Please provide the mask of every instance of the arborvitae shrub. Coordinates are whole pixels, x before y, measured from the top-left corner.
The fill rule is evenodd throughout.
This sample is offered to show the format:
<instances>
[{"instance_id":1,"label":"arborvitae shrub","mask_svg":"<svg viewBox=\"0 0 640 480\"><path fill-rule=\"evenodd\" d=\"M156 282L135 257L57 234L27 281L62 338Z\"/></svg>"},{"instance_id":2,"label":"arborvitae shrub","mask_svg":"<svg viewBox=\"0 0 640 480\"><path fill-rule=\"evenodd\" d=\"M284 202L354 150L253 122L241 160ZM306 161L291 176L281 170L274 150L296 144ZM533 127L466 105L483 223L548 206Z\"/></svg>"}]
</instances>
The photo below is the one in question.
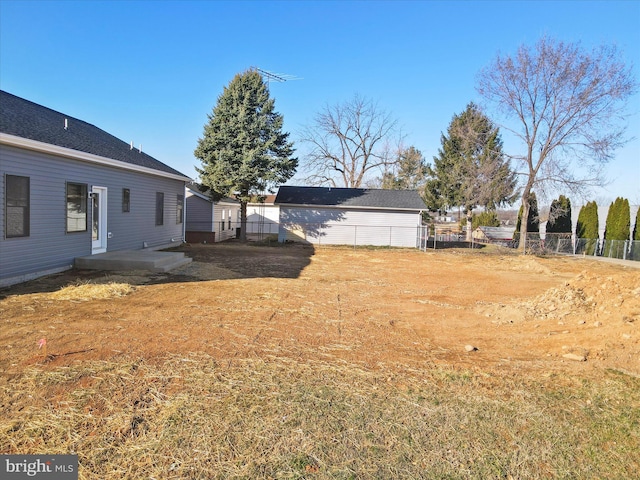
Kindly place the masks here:
<instances>
[{"instance_id":1,"label":"arborvitae shrub","mask_svg":"<svg viewBox=\"0 0 640 480\"><path fill-rule=\"evenodd\" d=\"M611 256L622 257L621 252L624 245L619 243L629 239L630 231L630 210L628 200L618 197L611 205L608 212L604 237L606 241L603 256Z\"/></svg>"},{"instance_id":2,"label":"arborvitae shrub","mask_svg":"<svg viewBox=\"0 0 640 480\"><path fill-rule=\"evenodd\" d=\"M560 195L558 200L553 200L550 207L549 218L546 229L546 233L571 233L572 229L571 220L571 203L569 199L563 195Z\"/></svg>"},{"instance_id":3,"label":"arborvitae shrub","mask_svg":"<svg viewBox=\"0 0 640 480\"><path fill-rule=\"evenodd\" d=\"M579 239L586 240L585 254L590 255L594 254L598 236L598 218L597 205L595 201L588 203L582 207L579 213L576 229L576 237Z\"/></svg>"},{"instance_id":4,"label":"arborvitae shrub","mask_svg":"<svg viewBox=\"0 0 640 480\"><path fill-rule=\"evenodd\" d=\"M632 245L630 258L634 260L640 260L640 207L636 213L635 224L633 236L634 243Z\"/></svg>"},{"instance_id":5,"label":"arborvitae shrub","mask_svg":"<svg viewBox=\"0 0 640 480\"><path fill-rule=\"evenodd\" d=\"M539 235L539 214L538 209L537 198L534 192L530 192L530 206L529 213L527 221L527 231L528 235ZM514 233L514 240L518 240L519 238L522 220L523 206L521 206L518 213L518 217L517 222L516 229Z\"/></svg>"}]
</instances>

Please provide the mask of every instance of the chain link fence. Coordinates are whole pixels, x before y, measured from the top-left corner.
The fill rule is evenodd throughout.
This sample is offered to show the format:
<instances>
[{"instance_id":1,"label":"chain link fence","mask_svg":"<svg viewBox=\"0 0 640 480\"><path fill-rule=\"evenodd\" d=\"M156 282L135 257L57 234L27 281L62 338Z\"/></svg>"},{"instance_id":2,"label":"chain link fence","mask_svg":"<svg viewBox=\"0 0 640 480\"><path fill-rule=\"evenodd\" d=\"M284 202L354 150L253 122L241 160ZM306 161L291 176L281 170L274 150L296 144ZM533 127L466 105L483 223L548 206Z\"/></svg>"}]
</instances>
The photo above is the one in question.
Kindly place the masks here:
<instances>
[{"instance_id":1,"label":"chain link fence","mask_svg":"<svg viewBox=\"0 0 640 480\"><path fill-rule=\"evenodd\" d=\"M543 254L564 254L590 256L595 256L618 259L640 261L640 241L624 240L590 239L575 238L575 236L567 233L561 234L554 234L548 233L543 235L533 233L527 235L526 239L525 250L529 252ZM519 238L515 238L510 246L517 249L519 245Z\"/></svg>"},{"instance_id":2,"label":"chain link fence","mask_svg":"<svg viewBox=\"0 0 640 480\"><path fill-rule=\"evenodd\" d=\"M316 223L279 223L271 221L267 223L247 222L247 234L255 240L268 239L275 242L300 242L318 245L337 245L417 248L422 250L452 247L465 248L472 248L476 245L493 244L514 248L519 248L519 236L511 240L506 239L482 240L474 238L472 242L467 242L465 233L448 230L440 230L427 225L413 226L320 224ZM569 233L553 234L529 233L526 238L525 251L536 254L549 254L588 255L627 260L640 261L640 241L622 240L580 239ZM220 225L214 241L218 241L238 237L240 222L227 222ZM189 227L199 233L207 229L202 225L189 224L187 230L189 234Z\"/></svg>"}]
</instances>

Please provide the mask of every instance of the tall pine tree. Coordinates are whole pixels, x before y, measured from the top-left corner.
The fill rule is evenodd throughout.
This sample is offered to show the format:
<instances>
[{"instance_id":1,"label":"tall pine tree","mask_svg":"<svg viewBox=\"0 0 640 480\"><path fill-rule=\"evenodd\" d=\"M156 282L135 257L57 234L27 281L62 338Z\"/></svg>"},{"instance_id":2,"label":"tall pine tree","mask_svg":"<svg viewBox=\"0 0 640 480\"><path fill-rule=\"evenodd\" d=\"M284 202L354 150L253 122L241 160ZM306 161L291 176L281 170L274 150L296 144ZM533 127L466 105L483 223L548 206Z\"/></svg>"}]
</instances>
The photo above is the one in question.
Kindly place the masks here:
<instances>
[{"instance_id":1,"label":"tall pine tree","mask_svg":"<svg viewBox=\"0 0 640 480\"><path fill-rule=\"evenodd\" d=\"M249 70L241 74L236 75L220 96L204 128L204 134L198 141L194 154L202 163L202 168L197 168L202 185L210 189L212 198L233 195L241 202L241 240L246 241L246 212L247 202L254 196L285 182L294 175L298 164L297 158L292 157L294 151L292 142L287 141L289 134L282 132L283 116L274 111L275 101L270 97L268 89L261 76L256 70Z\"/></svg>"},{"instance_id":2,"label":"tall pine tree","mask_svg":"<svg viewBox=\"0 0 640 480\"><path fill-rule=\"evenodd\" d=\"M468 220L467 237L470 241L472 214L473 207L482 206L490 210L500 205L512 203L515 199L516 176L502 150L502 142L498 129L476 104L470 103L464 112L454 116L445 135L441 136L442 146L434 160L433 166L427 165L427 179L424 194L426 205L432 210L445 211L453 207L460 206L464 208Z\"/></svg>"}]
</instances>

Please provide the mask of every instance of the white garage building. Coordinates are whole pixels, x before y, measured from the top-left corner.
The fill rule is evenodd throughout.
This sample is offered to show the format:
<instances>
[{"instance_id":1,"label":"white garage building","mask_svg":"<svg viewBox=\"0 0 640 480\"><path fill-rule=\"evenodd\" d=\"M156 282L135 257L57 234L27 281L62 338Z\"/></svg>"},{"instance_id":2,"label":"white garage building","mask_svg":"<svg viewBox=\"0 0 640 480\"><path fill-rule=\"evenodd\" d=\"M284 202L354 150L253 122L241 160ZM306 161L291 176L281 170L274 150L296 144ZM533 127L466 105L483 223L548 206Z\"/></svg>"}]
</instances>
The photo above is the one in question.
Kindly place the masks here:
<instances>
[{"instance_id":1,"label":"white garage building","mask_svg":"<svg viewBox=\"0 0 640 480\"><path fill-rule=\"evenodd\" d=\"M281 186L275 200L275 205L279 206L279 242L298 241L314 244L391 246L398 247L417 247L422 214L426 207L417 191L407 190L362 189L348 188Z\"/></svg>"}]
</instances>

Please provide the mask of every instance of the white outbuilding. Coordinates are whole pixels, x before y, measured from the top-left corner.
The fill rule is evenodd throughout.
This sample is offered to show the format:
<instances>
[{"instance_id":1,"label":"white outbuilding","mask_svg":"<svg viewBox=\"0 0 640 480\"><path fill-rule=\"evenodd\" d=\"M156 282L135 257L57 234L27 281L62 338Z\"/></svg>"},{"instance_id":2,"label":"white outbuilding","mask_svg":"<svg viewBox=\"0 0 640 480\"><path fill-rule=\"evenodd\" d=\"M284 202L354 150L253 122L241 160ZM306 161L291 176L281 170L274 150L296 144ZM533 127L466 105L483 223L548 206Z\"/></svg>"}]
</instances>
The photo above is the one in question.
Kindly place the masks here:
<instances>
[{"instance_id":1,"label":"white outbuilding","mask_svg":"<svg viewBox=\"0 0 640 480\"><path fill-rule=\"evenodd\" d=\"M314 244L391 246L396 247L418 247L422 214L427 208L417 191L409 190L399 190L316 187L281 186L274 202L279 208L279 227L278 238L279 242L296 241Z\"/></svg>"}]
</instances>

